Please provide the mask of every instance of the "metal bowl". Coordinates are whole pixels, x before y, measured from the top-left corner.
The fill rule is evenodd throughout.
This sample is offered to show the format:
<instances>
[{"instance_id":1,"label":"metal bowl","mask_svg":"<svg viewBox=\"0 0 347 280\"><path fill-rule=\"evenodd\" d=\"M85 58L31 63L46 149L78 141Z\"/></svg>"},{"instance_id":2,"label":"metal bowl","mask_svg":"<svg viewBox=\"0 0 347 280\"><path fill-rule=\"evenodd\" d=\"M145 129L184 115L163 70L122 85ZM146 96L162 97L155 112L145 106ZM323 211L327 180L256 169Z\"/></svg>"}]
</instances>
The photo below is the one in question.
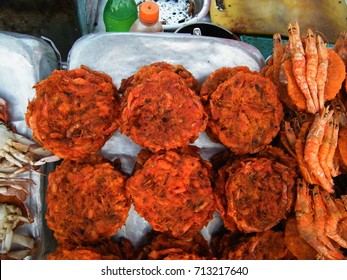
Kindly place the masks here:
<instances>
[{"instance_id":1,"label":"metal bowl","mask_svg":"<svg viewBox=\"0 0 347 280\"><path fill-rule=\"evenodd\" d=\"M174 31L179 28L186 25L195 23L203 20L203 18L207 16L210 6L210 0L153 0L158 4L160 9L160 13L159 18L163 25L165 31Z\"/></svg>"},{"instance_id":2,"label":"metal bowl","mask_svg":"<svg viewBox=\"0 0 347 280\"><path fill-rule=\"evenodd\" d=\"M240 40L239 37L230 31L218 25L211 23L204 22L200 22L198 23L188 24L181 27L176 30L175 33L188 33L192 35L198 35L216 37L229 39Z\"/></svg>"}]
</instances>

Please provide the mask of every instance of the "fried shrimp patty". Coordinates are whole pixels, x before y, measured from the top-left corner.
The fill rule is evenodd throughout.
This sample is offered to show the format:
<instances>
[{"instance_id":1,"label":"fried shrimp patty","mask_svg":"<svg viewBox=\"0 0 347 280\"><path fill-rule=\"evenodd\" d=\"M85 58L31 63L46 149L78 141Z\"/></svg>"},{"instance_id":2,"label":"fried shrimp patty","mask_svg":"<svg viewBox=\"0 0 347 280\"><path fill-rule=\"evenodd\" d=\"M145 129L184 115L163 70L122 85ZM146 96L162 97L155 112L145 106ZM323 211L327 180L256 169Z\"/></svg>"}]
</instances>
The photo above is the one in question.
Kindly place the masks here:
<instances>
[{"instance_id":1,"label":"fried shrimp patty","mask_svg":"<svg viewBox=\"0 0 347 280\"><path fill-rule=\"evenodd\" d=\"M116 260L133 259L134 249L132 243L128 240L124 238L121 238L117 241L110 238L97 243L84 246L79 245L63 244L59 243L54 252L49 253L47 256L47 260Z\"/></svg>"},{"instance_id":2,"label":"fried shrimp patty","mask_svg":"<svg viewBox=\"0 0 347 280\"><path fill-rule=\"evenodd\" d=\"M292 258L286 247L284 243L284 235L282 231L277 231L269 230L257 234L244 240L244 241L239 243L236 249L229 251L228 259L235 260L278 260Z\"/></svg>"},{"instance_id":3,"label":"fried shrimp patty","mask_svg":"<svg viewBox=\"0 0 347 280\"><path fill-rule=\"evenodd\" d=\"M33 131L33 138L56 155L62 158L77 160L83 159L89 155L98 153L101 148L104 144L113 134L119 126L120 101L116 87L113 83L111 77L106 74L92 70L85 66L81 66L81 68L70 70L55 70L49 77L35 85L36 95L34 99L29 102L26 115L26 123Z\"/></svg>"},{"instance_id":4,"label":"fried shrimp patty","mask_svg":"<svg viewBox=\"0 0 347 280\"><path fill-rule=\"evenodd\" d=\"M48 183L46 197L47 207L46 218L48 227L54 231L54 237L61 243L71 243L78 244L91 243L99 241L114 235L121 226L125 224L130 206L130 201L127 197L125 191L125 183L126 177L118 171L108 162L86 163L79 163L69 160L64 160L61 165L57 167L55 171L51 172L48 177Z\"/></svg>"},{"instance_id":5,"label":"fried shrimp patty","mask_svg":"<svg viewBox=\"0 0 347 280\"><path fill-rule=\"evenodd\" d=\"M49 260L100 260L102 259L102 255L92 250L87 249L83 248L79 248L79 249L70 250L64 249L60 249L48 255L47 258Z\"/></svg>"},{"instance_id":6,"label":"fried shrimp patty","mask_svg":"<svg viewBox=\"0 0 347 280\"><path fill-rule=\"evenodd\" d=\"M266 150L254 157L247 157L238 159L220 168L218 172L218 177L214 191L216 202L216 206L222 217L226 228L235 231L234 223L241 232L249 233L254 232L262 232L270 229L284 219L293 205L295 180L297 175L296 170L296 163L294 159L284 153L281 149L269 146Z\"/></svg>"},{"instance_id":7,"label":"fried shrimp patty","mask_svg":"<svg viewBox=\"0 0 347 280\"><path fill-rule=\"evenodd\" d=\"M191 72L188 71L184 66L179 64L177 65L173 65L169 63L165 62L155 62L151 64L141 67L137 72L126 79L122 79L121 85L118 91L126 97L130 91L137 86L148 79L153 75L158 73L162 71L170 71L179 75L183 79L186 86L195 92L198 93L200 89L200 85Z\"/></svg>"},{"instance_id":8,"label":"fried shrimp patty","mask_svg":"<svg viewBox=\"0 0 347 280\"><path fill-rule=\"evenodd\" d=\"M139 249L137 255L137 259L163 260L164 259L211 259L212 255L207 242L199 232L194 236L187 239L183 238L176 238L169 234L165 233L152 232L148 238L150 241Z\"/></svg>"},{"instance_id":9,"label":"fried shrimp patty","mask_svg":"<svg viewBox=\"0 0 347 280\"><path fill-rule=\"evenodd\" d=\"M197 156L193 156L172 151L168 151L162 154L154 154L146 161L142 168L136 171L128 180L126 184L126 188L132 198L136 211L150 223L154 230L161 232L170 232L174 237L189 236L194 235L212 219L212 215L214 211L214 204L210 178L210 165Z\"/></svg>"},{"instance_id":10,"label":"fried shrimp patty","mask_svg":"<svg viewBox=\"0 0 347 280\"><path fill-rule=\"evenodd\" d=\"M212 93L209 106L210 114L210 118L208 126L219 141L230 149L234 153L240 155L256 153L266 147L279 132L281 120L283 119L283 108L278 96L277 88L271 80L263 77L258 73L253 72L249 73L243 71L240 71L218 86L216 90Z\"/></svg>"},{"instance_id":11,"label":"fried shrimp patty","mask_svg":"<svg viewBox=\"0 0 347 280\"><path fill-rule=\"evenodd\" d=\"M233 76L240 71L247 72L251 73L251 70L246 66L237 66L235 67L223 67L216 70L209 75L202 84L201 88L200 93L201 100L205 103L208 102L212 94L217 88L218 86Z\"/></svg>"},{"instance_id":12,"label":"fried shrimp patty","mask_svg":"<svg viewBox=\"0 0 347 280\"><path fill-rule=\"evenodd\" d=\"M186 85L180 76L170 71L163 71L154 75L136 87L128 94L126 102L121 114L121 132L128 136L137 144L154 152L172 149L185 146L196 140L200 132L205 130L207 123L207 116L202 105L199 96L186 86Z\"/></svg>"}]
</instances>

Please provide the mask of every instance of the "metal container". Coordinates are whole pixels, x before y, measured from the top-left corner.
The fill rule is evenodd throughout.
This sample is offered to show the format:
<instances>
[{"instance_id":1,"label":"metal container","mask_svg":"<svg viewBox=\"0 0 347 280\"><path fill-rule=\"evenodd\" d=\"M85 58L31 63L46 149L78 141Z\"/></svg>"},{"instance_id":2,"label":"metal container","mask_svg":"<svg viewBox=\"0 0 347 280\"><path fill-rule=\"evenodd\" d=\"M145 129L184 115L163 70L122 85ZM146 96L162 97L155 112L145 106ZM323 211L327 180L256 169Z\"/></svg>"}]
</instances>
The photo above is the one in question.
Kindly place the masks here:
<instances>
[{"instance_id":1,"label":"metal container","mask_svg":"<svg viewBox=\"0 0 347 280\"><path fill-rule=\"evenodd\" d=\"M256 48L240 41L202 36L191 36L187 34L163 33L95 33L84 36L75 42L69 54L67 64L68 69L73 69L85 65L94 70L104 72L111 76L116 86L120 86L122 79L126 79L137 71L140 67L156 62L164 61L173 64L180 64L190 71L201 84L210 73L224 66L232 67L242 65L247 66L254 71L259 71L265 64L263 57ZM121 159L123 172L131 174L137 155L141 148L118 130L106 143L100 153L109 160ZM144 219L131 207L125 226L120 229L116 237L124 236L130 240L136 248L144 237L152 229L149 223ZM208 160L215 153L225 149L223 145L211 141L205 133L201 133L193 145L198 146L202 157ZM215 217L200 233L209 241L211 236L222 224L219 216L215 212Z\"/></svg>"},{"instance_id":2,"label":"metal container","mask_svg":"<svg viewBox=\"0 0 347 280\"><path fill-rule=\"evenodd\" d=\"M256 48L240 41L220 38L190 36L186 34L164 33L153 34L131 33L94 33L83 36L74 43L68 55L67 66L68 70L76 68L83 64L97 71L102 71L111 76L116 86L120 86L122 79L126 78L133 74L141 67L157 61L164 61L174 64L181 64L191 72L199 82L203 82L212 71L224 66L231 67L241 65L247 66L254 71L259 71L265 64L263 57ZM0 32L0 60L4 63L0 64L0 96L8 101L11 122L21 134L30 137L31 133L25 122L25 115L28 103L35 95L34 85L51 74L53 70L58 69L60 61L52 47L44 40L25 35ZM47 177L33 172L26 174L36 183L30 190L30 197L27 202L35 222L31 224L21 226L21 232L34 237L36 241L35 249L29 259L45 259L47 254L55 250L56 242L50 229L46 226L45 219L46 206L45 201L45 192L47 184ZM142 148L118 130L106 143L100 153L109 160L120 159L123 171L130 174L133 168L137 154ZM115 237L123 236L130 240L135 247L139 246L145 235L152 230L150 224L138 214L132 205L126 223L118 232ZM222 145L211 141L205 133L201 133L199 137L193 144L201 149L200 155L207 160L217 152L226 148ZM214 218L200 231L206 240L210 240L212 234L222 226L222 221L216 212ZM53 163L45 166L40 170L47 175L56 167Z\"/></svg>"},{"instance_id":3,"label":"metal container","mask_svg":"<svg viewBox=\"0 0 347 280\"><path fill-rule=\"evenodd\" d=\"M163 25L165 31L173 31L185 25L200 22L208 15L210 7L211 0L153 0L160 6L160 11L159 18ZM78 12L78 16L81 28L84 34L96 32L101 32L105 31L105 27L102 14L106 3L106 0L93 1L89 0L83 1L75 1L76 8ZM139 4L146 1L144 0L136 0L136 3Z\"/></svg>"}]
</instances>

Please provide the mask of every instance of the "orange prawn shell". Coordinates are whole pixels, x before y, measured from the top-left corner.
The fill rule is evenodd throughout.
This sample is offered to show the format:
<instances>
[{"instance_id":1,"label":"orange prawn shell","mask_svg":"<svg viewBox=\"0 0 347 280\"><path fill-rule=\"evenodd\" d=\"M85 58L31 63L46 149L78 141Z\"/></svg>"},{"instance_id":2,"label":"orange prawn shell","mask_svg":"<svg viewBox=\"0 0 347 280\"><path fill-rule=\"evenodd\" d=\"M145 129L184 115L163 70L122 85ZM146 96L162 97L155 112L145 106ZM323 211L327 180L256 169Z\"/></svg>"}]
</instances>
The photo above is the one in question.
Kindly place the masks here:
<instances>
[{"instance_id":1,"label":"orange prawn shell","mask_svg":"<svg viewBox=\"0 0 347 280\"><path fill-rule=\"evenodd\" d=\"M327 80L325 86L325 101L331 100L335 98L342 86L342 84L345 78L345 68L344 64L342 60L334 50L328 49L328 67ZM302 111L306 111L306 103L305 98L295 80L292 63L290 59L286 59L283 64L284 71L288 82L287 87L286 93L281 92L281 99L288 107Z\"/></svg>"},{"instance_id":2,"label":"orange prawn shell","mask_svg":"<svg viewBox=\"0 0 347 280\"><path fill-rule=\"evenodd\" d=\"M296 218L294 216L287 218L287 219L285 223L284 238L284 242L289 251L298 259L301 260L311 260L316 259L317 253L312 247L308 245L304 239L302 239L297 229L297 227Z\"/></svg>"},{"instance_id":3,"label":"orange prawn shell","mask_svg":"<svg viewBox=\"0 0 347 280\"><path fill-rule=\"evenodd\" d=\"M347 167L347 128L345 125L344 127L340 127L339 131L338 144L338 149L340 156L342 162L345 167Z\"/></svg>"}]
</instances>

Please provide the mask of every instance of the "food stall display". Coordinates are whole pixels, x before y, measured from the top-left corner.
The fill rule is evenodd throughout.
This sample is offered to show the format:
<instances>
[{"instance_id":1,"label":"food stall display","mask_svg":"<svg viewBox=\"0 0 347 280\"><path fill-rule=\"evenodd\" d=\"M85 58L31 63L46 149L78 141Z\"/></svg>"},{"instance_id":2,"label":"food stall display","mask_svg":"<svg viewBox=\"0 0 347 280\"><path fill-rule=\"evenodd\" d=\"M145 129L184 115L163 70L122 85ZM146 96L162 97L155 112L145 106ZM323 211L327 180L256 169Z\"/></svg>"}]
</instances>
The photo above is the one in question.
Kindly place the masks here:
<instances>
[{"instance_id":1,"label":"food stall display","mask_svg":"<svg viewBox=\"0 0 347 280\"><path fill-rule=\"evenodd\" d=\"M91 32L75 41L63 63L56 49L43 38L11 32L0 32L0 84L0 165L1 259L152 259L287 259L345 259L347 246L347 191L345 182L347 173L347 112L347 91L346 74L347 33L341 29L335 38L327 39L320 31L290 20L281 26L287 31L269 31L272 37L271 56L265 58L258 48L241 40L167 32L153 33ZM223 1L229 18L233 1ZM211 2L211 20L216 15Z\"/></svg>"}]
</instances>

